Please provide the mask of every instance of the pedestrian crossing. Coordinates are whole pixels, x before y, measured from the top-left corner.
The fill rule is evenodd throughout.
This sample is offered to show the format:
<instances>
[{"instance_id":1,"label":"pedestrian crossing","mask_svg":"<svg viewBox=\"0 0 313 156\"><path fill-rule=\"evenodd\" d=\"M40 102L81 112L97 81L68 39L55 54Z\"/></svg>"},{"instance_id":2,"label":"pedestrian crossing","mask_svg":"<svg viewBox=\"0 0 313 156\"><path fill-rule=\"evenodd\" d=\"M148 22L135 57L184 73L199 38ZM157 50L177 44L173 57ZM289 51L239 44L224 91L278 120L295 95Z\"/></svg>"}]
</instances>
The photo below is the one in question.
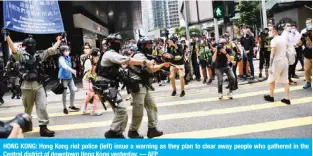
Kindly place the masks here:
<instances>
[{"instance_id":1,"label":"pedestrian crossing","mask_svg":"<svg viewBox=\"0 0 313 156\"><path fill-rule=\"evenodd\" d=\"M266 137L270 136L274 137L278 133L283 137L312 137L312 90L304 90L302 87L304 82L299 78L297 86L290 86L291 101L291 105L286 105L280 102L284 95L284 89L282 85L277 85L275 92L275 102L270 103L263 100L263 95L269 93L268 85L264 82L257 83L253 84L243 85L233 95L234 100L229 100L225 96L223 100L219 100L217 94L217 80L211 85L202 84L202 82L193 82L186 86L186 97L177 97L170 96L171 90L170 84L164 87L155 87L156 91L152 93L158 107L158 117L159 123L158 128L164 131L165 135L160 138L201 138L230 137L243 136L255 133L255 137L265 137L264 133L267 133ZM113 115L112 109L104 111L100 103L97 110L105 112L102 116L94 116L84 115L80 112L70 112L67 115L62 112L63 108L61 96L49 96L47 109L49 114L50 120L49 129L56 131L56 137L63 138L74 137L91 138L102 138L105 131L109 129ZM10 101L7 108L0 108L0 121L11 120L16 114L23 112L23 105ZM39 128L36 114L34 108L33 117L33 131L25 134L25 137L39 137ZM84 98L84 91L80 90L76 95L75 105L79 107L83 102ZM148 121L145 113L145 117L141 126L140 133L146 134ZM129 101L126 100L128 113L128 127L131 121L131 112L132 108ZM123 90L123 95L125 98L126 94ZM127 137L127 127L125 134ZM227 92L226 88L223 92ZM178 90L181 87L177 86Z\"/></svg>"}]
</instances>

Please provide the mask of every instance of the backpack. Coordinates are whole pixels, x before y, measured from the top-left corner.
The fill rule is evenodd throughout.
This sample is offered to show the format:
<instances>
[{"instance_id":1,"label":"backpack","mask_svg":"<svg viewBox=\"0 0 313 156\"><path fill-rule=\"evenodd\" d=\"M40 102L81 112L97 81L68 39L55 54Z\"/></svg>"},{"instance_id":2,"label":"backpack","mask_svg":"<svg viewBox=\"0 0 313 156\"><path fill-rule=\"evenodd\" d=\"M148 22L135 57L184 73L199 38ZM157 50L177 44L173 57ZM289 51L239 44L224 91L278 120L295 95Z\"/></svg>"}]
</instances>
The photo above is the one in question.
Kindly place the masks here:
<instances>
[{"instance_id":1,"label":"backpack","mask_svg":"<svg viewBox=\"0 0 313 156\"><path fill-rule=\"evenodd\" d=\"M288 60L288 64L291 65L293 65L294 64L296 60L296 56L297 54L294 47L291 45L287 45L287 49L286 54Z\"/></svg>"}]
</instances>

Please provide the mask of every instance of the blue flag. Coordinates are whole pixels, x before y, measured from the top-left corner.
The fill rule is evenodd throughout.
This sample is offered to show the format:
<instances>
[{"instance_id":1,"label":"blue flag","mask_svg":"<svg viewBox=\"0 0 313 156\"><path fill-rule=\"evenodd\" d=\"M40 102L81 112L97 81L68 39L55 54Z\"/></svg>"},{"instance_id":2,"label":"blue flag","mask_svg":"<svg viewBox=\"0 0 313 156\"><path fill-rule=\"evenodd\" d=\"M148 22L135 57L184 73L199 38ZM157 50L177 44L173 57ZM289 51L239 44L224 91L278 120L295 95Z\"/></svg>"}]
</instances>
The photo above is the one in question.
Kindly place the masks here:
<instances>
[{"instance_id":1,"label":"blue flag","mask_svg":"<svg viewBox=\"0 0 313 156\"><path fill-rule=\"evenodd\" d=\"M4 26L8 29L19 32L31 34L53 34L57 33L64 32L64 28L62 19L59 8L58 1L56 0L25 0L21 1L4 1L3 4L4 22Z\"/></svg>"}]
</instances>

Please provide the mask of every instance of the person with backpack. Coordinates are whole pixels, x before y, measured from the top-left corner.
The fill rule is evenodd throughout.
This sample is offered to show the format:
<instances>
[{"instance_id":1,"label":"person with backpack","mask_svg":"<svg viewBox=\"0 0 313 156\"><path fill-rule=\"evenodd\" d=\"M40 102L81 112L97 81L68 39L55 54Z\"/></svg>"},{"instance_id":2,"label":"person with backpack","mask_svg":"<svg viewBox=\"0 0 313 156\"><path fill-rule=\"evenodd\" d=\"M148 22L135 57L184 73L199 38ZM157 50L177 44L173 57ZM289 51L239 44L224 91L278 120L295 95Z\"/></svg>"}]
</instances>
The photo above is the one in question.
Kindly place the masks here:
<instances>
[{"instance_id":1,"label":"person with backpack","mask_svg":"<svg viewBox=\"0 0 313 156\"><path fill-rule=\"evenodd\" d=\"M63 45L60 47L60 51L61 55L58 60L59 65L59 69L58 78L61 82L63 85L64 89L62 98L63 104L63 108L64 106L63 112L64 114L68 114L68 109L67 111L66 104L67 88L71 89L70 90L70 104L69 109L71 109L73 111L79 111L79 108L75 107L74 104L75 93L76 89L73 78L72 74L74 74L76 77L76 70L72 68L72 64L70 54L70 49L67 45Z\"/></svg>"},{"instance_id":2,"label":"person with backpack","mask_svg":"<svg viewBox=\"0 0 313 156\"><path fill-rule=\"evenodd\" d=\"M82 81L83 83L83 87L86 91L86 99L81 109L82 113L85 114L86 112L87 107L88 103L92 103L92 112L89 114L92 116L98 116L102 115L102 113L96 112L97 105L99 102L99 98L97 94L96 95L93 89L92 81L95 81L97 76L96 71L96 66L99 59L99 54L100 50L98 49L92 49L91 52L91 58L87 60L86 61L90 62L91 66L90 70L89 68L88 70L83 77Z\"/></svg>"}]
</instances>

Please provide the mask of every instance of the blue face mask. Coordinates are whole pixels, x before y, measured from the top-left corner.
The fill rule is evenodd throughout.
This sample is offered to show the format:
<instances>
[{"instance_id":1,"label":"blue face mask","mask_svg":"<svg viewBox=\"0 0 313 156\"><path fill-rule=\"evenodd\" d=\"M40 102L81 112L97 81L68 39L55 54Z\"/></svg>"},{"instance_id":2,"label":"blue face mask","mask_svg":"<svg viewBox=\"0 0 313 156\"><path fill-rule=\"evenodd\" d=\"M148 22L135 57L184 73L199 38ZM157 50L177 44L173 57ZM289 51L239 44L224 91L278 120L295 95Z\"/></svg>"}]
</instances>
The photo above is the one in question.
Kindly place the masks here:
<instances>
[{"instance_id":1,"label":"blue face mask","mask_svg":"<svg viewBox=\"0 0 313 156\"><path fill-rule=\"evenodd\" d=\"M308 29L312 29L312 24L306 24L306 28Z\"/></svg>"}]
</instances>

